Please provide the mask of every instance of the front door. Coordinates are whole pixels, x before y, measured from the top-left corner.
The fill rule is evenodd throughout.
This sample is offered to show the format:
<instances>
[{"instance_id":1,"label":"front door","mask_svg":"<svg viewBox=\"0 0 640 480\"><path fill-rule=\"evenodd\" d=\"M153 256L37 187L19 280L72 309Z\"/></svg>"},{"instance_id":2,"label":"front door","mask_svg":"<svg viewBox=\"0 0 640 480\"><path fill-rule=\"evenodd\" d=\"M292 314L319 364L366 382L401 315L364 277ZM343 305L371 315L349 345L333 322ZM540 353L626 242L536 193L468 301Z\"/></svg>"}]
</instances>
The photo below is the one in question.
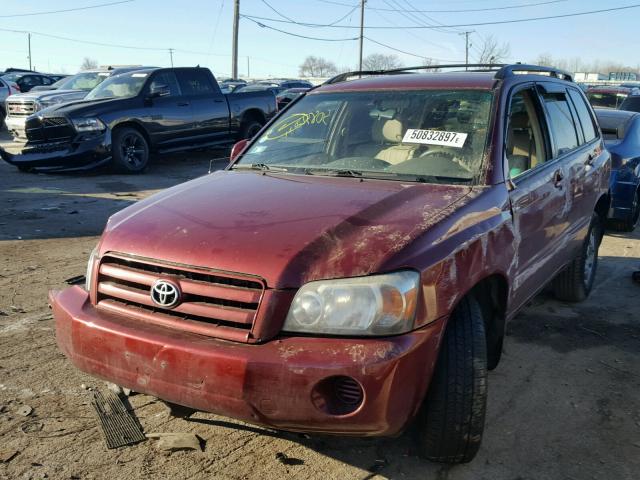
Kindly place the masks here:
<instances>
[{"instance_id":1,"label":"front door","mask_svg":"<svg viewBox=\"0 0 640 480\"><path fill-rule=\"evenodd\" d=\"M170 71L161 71L153 74L146 87L145 98L145 108L143 118L153 144L161 149L179 145L185 136L189 136L189 128L192 123L192 113L190 103L181 90L175 74ZM164 90L166 94L152 98L151 92L160 89ZM144 71L132 75L148 75Z\"/></svg>"}]
</instances>

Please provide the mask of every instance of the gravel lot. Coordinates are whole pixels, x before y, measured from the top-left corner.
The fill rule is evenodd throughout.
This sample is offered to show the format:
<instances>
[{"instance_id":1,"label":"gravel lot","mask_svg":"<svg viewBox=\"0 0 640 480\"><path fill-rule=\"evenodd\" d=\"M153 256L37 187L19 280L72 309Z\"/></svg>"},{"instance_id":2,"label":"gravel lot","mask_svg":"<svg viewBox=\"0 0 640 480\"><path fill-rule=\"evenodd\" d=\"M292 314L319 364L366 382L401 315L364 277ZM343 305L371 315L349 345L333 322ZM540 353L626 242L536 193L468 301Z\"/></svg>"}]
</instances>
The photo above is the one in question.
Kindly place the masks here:
<instances>
[{"instance_id":1,"label":"gravel lot","mask_svg":"<svg viewBox=\"0 0 640 480\"><path fill-rule=\"evenodd\" d=\"M156 191L207 173L211 159L225 153L209 151L158 158L144 175L129 176L106 174L57 175L25 174L0 161L0 395L0 479L33 478L76 479L110 478L335 479L395 478L408 479L577 479L637 479L640 475L640 289L630 281L631 270L640 268L640 231L632 235L608 234L603 243L595 289L589 300L579 305L560 303L542 293L509 326L505 354L499 368L491 373L488 415L484 441L478 457L470 464L452 467L433 464L417 458L411 433L392 439L349 439L275 432L201 412L186 420L170 417L163 404L143 394L129 397L145 432L194 432L204 440L204 451L159 452L152 441L108 451L90 402L90 394L81 385L104 388L102 383L77 371L58 351L46 297L48 289L64 287L64 279L84 273L86 260L110 214ZM22 417L18 411L27 404L34 412ZM213 168L223 168L225 160L213 162Z\"/></svg>"}]
</instances>

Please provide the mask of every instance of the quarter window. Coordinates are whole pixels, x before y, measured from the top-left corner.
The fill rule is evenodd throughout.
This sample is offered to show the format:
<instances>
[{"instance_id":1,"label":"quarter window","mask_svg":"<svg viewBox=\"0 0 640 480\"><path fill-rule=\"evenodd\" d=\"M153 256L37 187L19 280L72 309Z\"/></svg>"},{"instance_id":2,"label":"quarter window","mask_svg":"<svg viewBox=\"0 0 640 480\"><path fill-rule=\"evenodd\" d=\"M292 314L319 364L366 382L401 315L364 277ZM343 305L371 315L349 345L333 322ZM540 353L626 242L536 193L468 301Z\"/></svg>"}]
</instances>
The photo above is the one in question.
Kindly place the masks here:
<instances>
[{"instance_id":1,"label":"quarter window","mask_svg":"<svg viewBox=\"0 0 640 480\"><path fill-rule=\"evenodd\" d=\"M597 132L595 128L593 118L589 109L583 97L578 92L573 89L569 89L569 94L574 105L584 133L585 143L588 143L597 137Z\"/></svg>"},{"instance_id":2,"label":"quarter window","mask_svg":"<svg viewBox=\"0 0 640 480\"><path fill-rule=\"evenodd\" d=\"M562 155L578 147L578 139L574 121L565 93L548 92L543 94L543 98L548 115L549 125L552 132L555 144L557 156Z\"/></svg>"}]
</instances>

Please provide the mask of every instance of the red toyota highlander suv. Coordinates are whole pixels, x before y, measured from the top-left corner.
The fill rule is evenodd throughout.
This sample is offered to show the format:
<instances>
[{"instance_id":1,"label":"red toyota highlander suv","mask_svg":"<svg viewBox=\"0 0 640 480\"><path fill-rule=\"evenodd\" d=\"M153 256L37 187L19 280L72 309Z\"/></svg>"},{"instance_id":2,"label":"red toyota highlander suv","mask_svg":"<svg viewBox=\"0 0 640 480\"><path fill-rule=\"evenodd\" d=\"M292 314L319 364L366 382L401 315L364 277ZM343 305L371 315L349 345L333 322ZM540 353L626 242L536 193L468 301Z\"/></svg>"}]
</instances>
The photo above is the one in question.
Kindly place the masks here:
<instances>
[{"instance_id":1,"label":"red toyota highlander suv","mask_svg":"<svg viewBox=\"0 0 640 480\"><path fill-rule=\"evenodd\" d=\"M235 146L229 168L166 190L113 215L89 261L85 286L50 292L60 348L78 368L95 376L174 403L280 429L364 436L396 435L412 422L416 423L422 455L440 462L466 462L475 456L483 434L487 389L487 371L496 367L501 354L506 322L550 281L559 300L580 301L590 293L596 272L598 250L609 203L610 159L586 97L566 73L548 68L518 64L480 71L419 74L414 72L359 72L360 80L342 74L294 101L250 141Z\"/></svg>"}]
</instances>

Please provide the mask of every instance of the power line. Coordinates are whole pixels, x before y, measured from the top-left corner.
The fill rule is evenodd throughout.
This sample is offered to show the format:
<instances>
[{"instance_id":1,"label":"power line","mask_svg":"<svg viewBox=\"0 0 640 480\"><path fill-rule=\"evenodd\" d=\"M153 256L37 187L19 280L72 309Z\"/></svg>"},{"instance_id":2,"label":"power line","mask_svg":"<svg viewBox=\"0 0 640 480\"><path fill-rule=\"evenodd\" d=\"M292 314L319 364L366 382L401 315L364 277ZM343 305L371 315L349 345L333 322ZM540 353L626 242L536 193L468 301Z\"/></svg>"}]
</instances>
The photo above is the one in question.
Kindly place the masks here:
<instances>
[{"instance_id":1,"label":"power line","mask_svg":"<svg viewBox=\"0 0 640 480\"><path fill-rule=\"evenodd\" d=\"M405 10L410 13L456 13L471 12L494 11L514 9L533 7L565 2L570 0L549 0L547 1L521 4L508 6L465 9L435 10L423 10L413 9ZM328 4L337 5L348 7L352 7L352 5L330 0L316 0L316 1ZM380 11L393 12L397 9L385 8L380 8L368 7L369 10Z\"/></svg>"},{"instance_id":2,"label":"power line","mask_svg":"<svg viewBox=\"0 0 640 480\"><path fill-rule=\"evenodd\" d=\"M20 14L0 15L0 18L10 18L32 16L52 14L62 13L85 10L99 8L133 2L136 0L120 0L118 1L101 4L82 7L77 7L68 9L64 9L48 11L36 12Z\"/></svg>"},{"instance_id":3,"label":"power line","mask_svg":"<svg viewBox=\"0 0 640 480\"><path fill-rule=\"evenodd\" d=\"M289 21L290 23L299 24L297 21L283 14L269 3L265 0L261 0L265 5L279 16ZM357 5L351 9L348 13L342 16L336 20L330 23L326 24L326 26L333 26L335 25L349 16L358 8L361 6Z\"/></svg>"},{"instance_id":4,"label":"power line","mask_svg":"<svg viewBox=\"0 0 640 480\"><path fill-rule=\"evenodd\" d=\"M435 26L430 26L426 25L422 26L409 25L397 27L383 26L367 26L367 29L395 29L399 28L404 29L430 29L451 28L465 27L484 26L502 24L511 24L573 17L633 9L640 7L640 4L634 4L623 6L564 14L516 19L502 20L483 22L454 24ZM296 24L303 26L320 26L334 28L342 28L351 29L360 27L341 25L332 25L309 23L296 22ZM243 15L244 18L261 20L284 23L292 23L282 20L255 16Z\"/></svg>"},{"instance_id":5,"label":"power line","mask_svg":"<svg viewBox=\"0 0 640 480\"><path fill-rule=\"evenodd\" d=\"M373 39L367 36L363 37L369 41L376 44L407 55L423 59L428 58L432 58L433 60L447 62L459 62L459 60L451 60L434 58L429 56L421 55L413 53L403 50L397 48L383 43Z\"/></svg>"},{"instance_id":6,"label":"power line","mask_svg":"<svg viewBox=\"0 0 640 480\"><path fill-rule=\"evenodd\" d=\"M255 17L250 16L242 14L241 17L246 19L256 24L262 28L273 30L283 34L300 38L312 40L333 42L358 40L360 37L342 38L339 39L323 38L307 36L285 31L262 23L254 19Z\"/></svg>"}]
</instances>

